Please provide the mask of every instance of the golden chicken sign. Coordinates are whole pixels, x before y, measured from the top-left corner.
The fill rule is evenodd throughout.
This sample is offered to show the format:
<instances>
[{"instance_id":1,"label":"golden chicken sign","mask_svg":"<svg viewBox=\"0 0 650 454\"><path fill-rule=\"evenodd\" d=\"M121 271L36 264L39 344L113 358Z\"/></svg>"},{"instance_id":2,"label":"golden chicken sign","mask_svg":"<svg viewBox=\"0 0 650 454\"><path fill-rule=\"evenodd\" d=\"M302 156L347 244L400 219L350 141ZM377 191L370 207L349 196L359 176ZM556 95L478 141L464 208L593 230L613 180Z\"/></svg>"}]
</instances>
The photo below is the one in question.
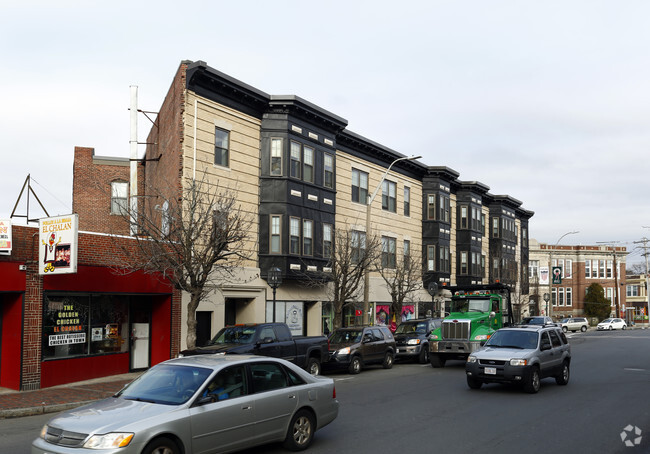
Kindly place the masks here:
<instances>
[{"instance_id":1,"label":"golden chicken sign","mask_svg":"<svg viewBox=\"0 0 650 454\"><path fill-rule=\"evenodd\" d=\"M71 274L77 272L78 228L78 215L75 214L61 216L48 218L43 218L39 220L39 274L43 275L54 274Z\"/></svg>"}]
</instances>

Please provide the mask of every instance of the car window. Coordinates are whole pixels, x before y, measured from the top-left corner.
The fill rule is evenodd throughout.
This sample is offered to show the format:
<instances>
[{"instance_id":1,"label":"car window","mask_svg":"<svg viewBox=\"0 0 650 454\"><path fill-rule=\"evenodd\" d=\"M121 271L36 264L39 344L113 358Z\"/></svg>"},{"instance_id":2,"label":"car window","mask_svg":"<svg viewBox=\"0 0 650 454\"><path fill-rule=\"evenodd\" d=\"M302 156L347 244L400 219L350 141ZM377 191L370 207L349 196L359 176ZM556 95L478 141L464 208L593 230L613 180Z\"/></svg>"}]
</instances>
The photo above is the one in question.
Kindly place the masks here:
<instances>
[{"instance_id":1,"label":"car window","mask_svg":"<svg viewBox=\"0 0 650 454\"><path fill-rule=\"evenodd\" d=\"M373 341L379 341L384 339L384 336L380 330L381 329L372 329L371 331L373 339Z\"/></svg>"},{"instance_id":2,"label":"car window","mask_svg":"<svg viewBox=\"0 0 650 454\"><path fill-rule=\"evenodd\" d=\"M508 330L501 331L498 331L492 335L486 343L486 345L493 347L508 348L534 349L538 346L537 345L538 336L537 332Z\"/></svg>"},{"instance_id":3,"label":"car window","mask_svg":"<svg viewBox=\"0 0 650 454\"><path fill-rule=\"evenodd\" d=\"M335 344L355 343L361 341L362 330L335 330L332 334L330 338L330 343Z\"/></svg>"},{"instance_id":4,"label":"car window","mask_svg":"<svg viewBox=\"0 0 650 454\"><path fill-rule=\"evenodd\" d=\"M220 401L245 395L247 392L245 377L245 368L242 366L234 366L220 371L204 390L203 397L211 396L213 401Z\"/></svg>"},{"instance_id":5,"label":"car window","mask_svg":"<svg viewBox=\"0 0 650 454\"><path fill-rule=\"evenodd\" d=\"M566 336L563 331L560 330L559 333L558 333L563 343L564 344L568 344L568 340Z\"/></svg>"},{"instance_id":6,"label":"car window","mask_svg":"<svg viewBox=\"0 0 650 454\"><path fill-rule=\"evenodd\" d=\"M542 334L541 332L540 344L540 348L544 346L544 345L548 345L549 347L552 345L549 337L548 332L543 332Z\"/></svg>"},{"instance_id":7,"label":"car window","mask_svg":"<svg viewBox=\"0 0 650 454\"><path fill-rule=\"evenodd\" d=\"M557 333L553 330L552 329L549 333L553 347L560 347L562 344L560 338Z\"/></svg>"},{"instance_id":8,"label":"car window","mask_svg":"<svg viewBox=\"0 0 650 454\"><path fill-rule=\"evenodd\" d=\"M289 377L290 385L299 385L304 384L306 383L304 379L296 373L296 372L289 368L285 368L285 371Z\"/></svg>"},{"instance_id":9,"label":"car window","mask_svg":"<svg viewBox=\"0 0 650 454\"><path fill-rule=\"evenodd\" d=\"M118 394L126 400L137 400L169 405L175 405L184 403L194 395L212 372L211 369L197 367L168 365L160 365L150 369Z\"/></svg>"},{"instance_id":10,"label":"car window","mask_svg":"<svg viewBox=\"0 0 650 454\"><path fill-rule=\"evenodd\" d=\"M275 332L272 327L265 327L260 331L259 338L260 341L270 338L275 342L276 338Z\"/></svg>"},{"instance_id":11,"label":"car window","mask_svg":"<svg viewBox=\"0 0 650 454\"><path fill-rule=\"evenodd\" d=\"M278 389L280 389L288 386L287 378L281 365L274 363L254 363L249 366L251 371L251 375L253 380L253 392L256 393Z\"/></svg>"}]
</instances>

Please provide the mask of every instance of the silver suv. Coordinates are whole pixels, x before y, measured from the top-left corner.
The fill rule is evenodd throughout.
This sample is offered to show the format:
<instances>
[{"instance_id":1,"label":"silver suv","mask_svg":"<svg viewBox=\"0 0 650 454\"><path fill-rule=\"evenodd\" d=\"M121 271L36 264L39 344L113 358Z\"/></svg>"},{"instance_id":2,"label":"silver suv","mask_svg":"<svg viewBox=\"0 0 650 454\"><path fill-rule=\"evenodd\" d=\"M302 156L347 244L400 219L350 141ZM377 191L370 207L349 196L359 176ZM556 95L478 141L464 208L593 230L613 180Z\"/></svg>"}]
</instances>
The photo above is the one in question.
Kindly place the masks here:
<instances>
[{"instance_id":1,"label":"silver suv","mask_svg":"<svg viewBox=\"0 0 650 454\"><path fill-rule=\"evenodd\" d=\"M571 318L566 318L561 321L560 324L564 332L570 331L575 332L579 330L583 332L587 331L589 324L586 318L582 317L573 317Z\"/></svg>"},{"instance_id":2,"label":"silver suv","mask_svg":"<svg viewBox=\"0 0 650 454\"><path fill-rule=\"evenodd\" d=\"M468 386L473 389L479 389L483 383L506 383L521 384L525 392L534 393L539 391L541 378L554 377L558 385L567 385L570 374L571 350L567 339L560 327L545 325L520 325L499 329L486 342L483 347L469 356L466 365L466 375Z\"/></svg>"}]
</instances>

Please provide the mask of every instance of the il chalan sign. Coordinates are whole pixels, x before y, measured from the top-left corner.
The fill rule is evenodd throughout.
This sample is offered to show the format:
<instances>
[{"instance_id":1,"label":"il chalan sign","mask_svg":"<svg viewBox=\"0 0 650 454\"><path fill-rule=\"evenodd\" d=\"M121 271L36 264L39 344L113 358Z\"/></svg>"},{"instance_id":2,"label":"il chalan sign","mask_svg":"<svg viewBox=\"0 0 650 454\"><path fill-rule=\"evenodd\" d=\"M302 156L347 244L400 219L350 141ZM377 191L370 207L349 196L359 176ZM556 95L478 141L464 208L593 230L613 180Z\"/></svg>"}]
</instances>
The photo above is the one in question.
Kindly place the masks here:
<instances>
[{"instance_id":1,"label":"il chalan sign","mask_svg":"<svg viewBox=\"0 0 650 454\"><path fill-rule=\"evenodd\" d=\"M78 232L78 214L72 214L68 215L48 218L39 219L39 274L43 275L52 274L72 274L77 272Z\"/></svg>"}]
</instances>

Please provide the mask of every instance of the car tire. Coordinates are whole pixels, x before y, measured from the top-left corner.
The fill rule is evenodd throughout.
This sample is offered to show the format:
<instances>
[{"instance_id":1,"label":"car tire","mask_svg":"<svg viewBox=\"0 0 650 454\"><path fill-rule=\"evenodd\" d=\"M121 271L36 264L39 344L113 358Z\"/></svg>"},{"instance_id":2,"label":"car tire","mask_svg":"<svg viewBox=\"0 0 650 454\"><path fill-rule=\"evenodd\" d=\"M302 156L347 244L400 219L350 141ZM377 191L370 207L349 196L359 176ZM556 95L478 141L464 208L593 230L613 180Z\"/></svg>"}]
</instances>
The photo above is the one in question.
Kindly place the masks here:
<instances>
[{"instance_id":1,"label":"car tire","mask_svg":"<svg viewBox=\"0 0 650 454\"><path fill-rule=\"evenodd\" d=\"M348 368L348 372L351 374L358 374L360 373L362 369L362 365L361 358L357 355L356 355L352 357Z\"/></svg>"},{"instance_id":2,"label":"car tire","mask_svg":"<svg viewBox=\"0 0 650 454\"><path fill-rule=\"evenodd\" d=\"M437 354L430 354L429 357L430 362L433 368L441 368L445 366L446 359L443 357Z\"/></svg>"},{"instance_id":3,"label":"car tire","mask_svg":"<svg viewBox=\"0 0 650 454\"><path fill-rule=\"evenodd\" d=\"M307 366L307 370L310 374L315 376L321 374L321 365L320 361L316 358L313 358L313 357L308 359Z\"/></svg>"},{"instance_id":4,"label":"car tire","mask_svg":"<svg viewBox=\"0 0 650 454\"><path fill-rule=\"evenodd\" d=\"M609 325L608 330L612 331L611 330L613 329L612 325Z\"/></svg>"},{"instance_id":5,"label":"car tire","mask_svg":"<svg viewBox=\"0 0 650 454\"><path fill-rule=\"evenodd\" d=\"M420 353L418 357L418 360L420 364L425 364L429 362L429 355L428 344L424 344L426 345L423 345Z\"/></svg>"},{"instance_id":6,"label":"car tire","mask_svg":"<svg viewBox=\"0 0 650 454\"><path fill-rule=\"evenodd\" d=\"M534 366L531 370L529 374L524 383L524 391L531 394L536 393L539 391L541 385L540 380L540 376L538 367Z\"/></svg>"},{"instance_id":7,"label":"car tire","mask_svg":"<svg viewBox=\"0 0 650 454\"><path fill-rule=\"evenodd\" d=\"M585 332L587 331L587 327L583 325L580 330L581 332Z\"/></svg>"},{"instance_id":8,"label":"car tire","mask_svg":"<svg viewBox=\"0 0 650 454\"><path fill-rule=\"evenodd\" d=\"M626 329L626 325L623 325L621 329L624 330Z\"/></svg>"},{"instance_id":9,"label":"car tire","mask_svg":"<svg viewBox=\"0 0 650 454\"><path fill-rule=\"evenodd\" d=\"M383 369L390 369L393 367L394 361L394 356L392 352L388 351L385 355L382 365Z\"/></svg>"},{"instance_id":10,"label":"car tire","mask_svg":"<svg viewBox=\"0 0 650 454\"><path fill-rule=\"evenodd\" d=\"M473 377L467 376L467 382L468 386L472 389L480 389L483 383L482 382L482 381L477 379Z\"/></svg>"},{"instance_id":11,"label":"car tire","mask_svg":"<svg viewBox=\"0 0 650 454\"><path fill-rule=\"evenodd\" d=\"M567 327L562 327L562 330L565 334L568 330Z\"/></svg>"},{"instance_id":12,"label":"car tire","mask_svg":"<svg viewBox=\"0 0 650 454\"><path fill-rule=\"evenodd\" d=\"M142 454L158 454L162 453L167 454L181 454L181 451L176 443L171 439L167 437L158 437L150 442L145 448L142 452Z\"/></svg>"},{"instance_id":13,"label":"car tire","mask_svg":"<svg viewBox=\"0 0 650 454\"><path fill-rule=\"evenodd\" d=\"M315 430L316 430L315 419L311 412L303 409L297 412L292 419L285 439L283 443L284 448L291 451L301 451L306 449L312 442Z\"/></svg>"},{"instance_id":14,"label":"car tire","mask_svg":"<svg viewBox=\"0 0 650 454\"><path fill-rule=\"evenodd\" d=\"M570 376L570 367L568 361L564 361L562 365L562 369L559 375L556 376L556 383L563 386L568 384Z\"/></svg>"}]
</instances>

